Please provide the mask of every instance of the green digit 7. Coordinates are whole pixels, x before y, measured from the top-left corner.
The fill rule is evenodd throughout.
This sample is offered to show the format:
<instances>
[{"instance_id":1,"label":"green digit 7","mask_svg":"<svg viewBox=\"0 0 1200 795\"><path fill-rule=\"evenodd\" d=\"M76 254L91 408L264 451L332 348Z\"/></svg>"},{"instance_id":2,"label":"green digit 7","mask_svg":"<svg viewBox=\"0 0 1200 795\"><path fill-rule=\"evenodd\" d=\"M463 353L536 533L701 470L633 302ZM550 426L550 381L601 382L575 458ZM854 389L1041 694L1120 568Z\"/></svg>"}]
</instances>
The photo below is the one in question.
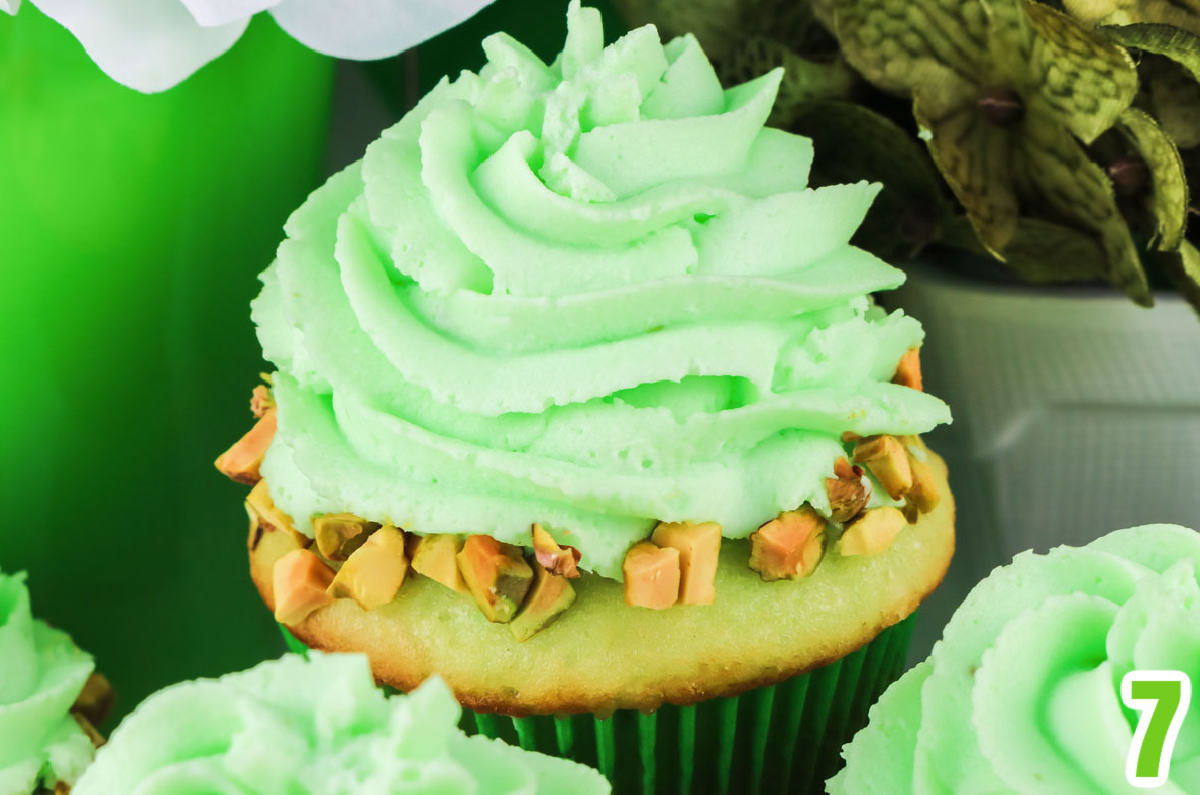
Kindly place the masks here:
<instances>
[{"instance_id":1,"label":"green digit 7","mask_svg":"<svg viewBox=\"0 0 1200 795\"><path fill-rule=\"evenodd\" d=\"M1121 684L1121 697L1126 706L1141 713L1126 763L1126 778L1133 786L1144 788L1160 786L1168 780L1171 757L1177 737L1190 703L1191 683L1188 675L1180 671L1131 671L1123 677Z\"/></svg>"}]
</instances>

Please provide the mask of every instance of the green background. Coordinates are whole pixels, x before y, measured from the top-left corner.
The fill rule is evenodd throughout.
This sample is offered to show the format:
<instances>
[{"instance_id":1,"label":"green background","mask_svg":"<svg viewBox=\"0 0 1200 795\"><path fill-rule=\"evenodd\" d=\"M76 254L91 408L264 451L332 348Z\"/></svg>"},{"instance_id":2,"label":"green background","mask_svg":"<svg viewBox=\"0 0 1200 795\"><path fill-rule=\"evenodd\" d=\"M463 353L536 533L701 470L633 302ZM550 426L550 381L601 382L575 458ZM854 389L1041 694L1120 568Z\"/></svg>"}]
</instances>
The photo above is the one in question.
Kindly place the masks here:
<instances>
[{"instance_id":1,"label":"green background","mask_svg":"<svg viewBox=\"0 0 1200 795\"><path fill-rule=\"evenodd\" d=\"M259 14L232 50L165 94L143 95L115 83L98 70L71 35L26 2L15 17L0 15L0 288L0 570L28 570L35 614L71 633L116 685L119 705L110 726L150 692L174 681L242 669L284 650L273 621L259 601L246 572L244 486L226 481L212 467L213 458L250 426L247 401L262 364L247 306L280 238L282 222L326 174L334 64L283 35L268 15ZM391 120L442 76L482 65L481 37L506 29L549 59L559 51L565 32L565 1L503 0L409 55L368 65L340 65L366 76ZM354 108L339 107L332 134L372 139L379 129L355 130ZM604 7L610 39L622 31L616 15Z\"/></svg>"}]
</instances>

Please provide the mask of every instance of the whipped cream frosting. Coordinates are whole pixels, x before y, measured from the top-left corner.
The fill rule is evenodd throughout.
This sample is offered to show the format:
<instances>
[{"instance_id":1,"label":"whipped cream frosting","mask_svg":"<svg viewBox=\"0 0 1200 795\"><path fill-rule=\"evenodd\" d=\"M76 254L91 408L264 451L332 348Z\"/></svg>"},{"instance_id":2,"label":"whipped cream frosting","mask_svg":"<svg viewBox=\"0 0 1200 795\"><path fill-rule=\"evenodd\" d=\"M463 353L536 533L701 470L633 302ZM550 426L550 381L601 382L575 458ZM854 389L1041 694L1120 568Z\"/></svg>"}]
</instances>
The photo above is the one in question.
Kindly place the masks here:
<instances>
[{"instance_id":1,"label":"whipped cream frosting","mask_svg":"<svg viewBox=\"0 0 1200 795\"><path fill-rule=\"evenodd\" d=\"M1175 525L1155 525L1116 531L1082 548L1059 547L1042 556L1028 551L996 570L972 590L949 623L930 657L897 680L870 712L870 722L843 751L848 766L827 784L830 795L993 793L1051 794L1140 792L1125 781L1125 764L1139 716L1122 705L1119 683L1132 670L1175 670L1200 684L1200 534ZM1153 791L1173 795L1200 792L1200 710L1194 702L1185 718L1174 749L1168 782Z\"/></svg>"},{"instance_id":2,"label":"whipped cream frosting","mask_svg":"<svg viewBox=\"0 0 1200 795\"><path fill-rule=\"evenodd\" d=\"M764 125L780 84L780 70L725 90L693 36L662 43L654 26L638 28L605 47L598 11L573 3L564 50L551 65L502 32L484 40L485 66L441 83L354 164L328 181L293 215L252 311L265 356L273 363L279 430L262 466L275 501L307 533L311 514L345 511L420 533L482 533L527 546L533 521L582 552L581 567L619 579L622 554L660 521L717 521L728 538L745 537L766 520L806 502L827 512L824 479L843 450L840 434L918 434L950 420L947 406L930 395L889 383L899 360L924 334L915 319L874 307L867 294L899 286L903 273L849 243L878 189L869 183L808 188L811 141Z\"/></svg>"},{"instance_id":3,"label":"whipped cream frosting","mask_svg":"<svg viewBox=\"0 0 1200 795\"><path fill-rule=\"evenodd\" d=\"M409 695L386 696L375 684L365 655L328 654L312 651L307 658L295 654L214 680L202 679L174 685L151 696L123 721L74 790L72 795L220 795L316 793L331 795L388 795L410 793L524 795L609 793L609 784L598 772L577 763L530 752L481 736L467 737L458 728L461 709L441 679L431 679Z\"/></svg>"},{"instance_id":4,"label":"whipped cream frosting","mask_svg":"<svg viewBox=\"0 0 1200 795\"><path fill-rule=\"evenodd\" d=\"M33 792L41 786L53 789L58 782L73 783L93 757L95 747L69 713L94 668L91 656L79 650L67 635L32 617L29 594L24 574L6 575L0 572L0 793L15 795Z\"/></svg>"}]
</instances>

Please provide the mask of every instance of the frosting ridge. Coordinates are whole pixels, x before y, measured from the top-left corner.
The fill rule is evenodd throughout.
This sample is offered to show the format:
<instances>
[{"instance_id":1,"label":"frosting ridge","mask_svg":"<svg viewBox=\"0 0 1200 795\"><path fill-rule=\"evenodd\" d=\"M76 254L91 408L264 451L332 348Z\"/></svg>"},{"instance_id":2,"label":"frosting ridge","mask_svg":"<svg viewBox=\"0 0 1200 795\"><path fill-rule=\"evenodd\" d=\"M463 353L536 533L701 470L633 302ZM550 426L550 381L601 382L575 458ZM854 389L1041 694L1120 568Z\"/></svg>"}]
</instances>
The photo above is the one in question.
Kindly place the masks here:
<instances>
[{"instance_id":1,"label":"frosting ridge","mask_svg":"<svg viewBox=\"0 0 1200 795\"><path fill-rule=\"evenodd\" d=\"M53 789L57 782L73 783L93 757L94 749L91 741L69 713L93 669L93 658L77 648L67 635L32 617L29 594L24 573L6 575L0 572L0 696L0 793L31 793L41 785Z\"/></svg>"},{"instance_id":2,"label":"frosting ridge","mask_svg":"<svg viewBox=\"0 0 1200 795\"><path fill-rule=\"evenodd\" d=\"M906 673L871 710L871 721L843 751L848 766L827 784L830 794L996 792L1045 793L1136 792L1125 780L1125 762L1138 718L1121 704L1120 680L1131 670L1179 670L1200 682L1200 534L1176 525L1155 525L1114 532L1083 548L1059 547L1044 555L1022 553L975 587L952 618L930 658ZM1200 791L1200 711L1192 704L1176 742L1169 780L1160 791L1179 794Z\"/></svg>"},{"instance_id":3,"label":"frosting ridge","mask_svg":"<svg viewBox=\"0 0 1200 795\"><path fill-rule=\"evenodd\" d=\"M950 419L946 406L932 396L888 383L901 356L923 338L916 320L872 306L866 295L901 284L901 272L848 243L878 189L866 183L810 189L807 180L813 149L807 139L764 126L779 85L779 70L725 90L693 36L662 44L653 25L637 29L605 47L598 12L573 3L563 53L549 65L505 33L484 40L485 67L440 84L368 149L362 160L329 180L293 216L252 311L265 355L275 364L279 430L261 468L277 504L306 532L311 514L345 511L420 533L481 533L526 546L533 521L582 551L581 567L618 578L623 552L659 521L718 521L727 537L744 537L769 518L806 502L827 511L823 480L843 451L840 434L918 434Z\"/></svg>"},{"instance_id":4,"label":"frosting ridge","mask_svg":"<svg viewBox=\"0 0 1200 795\"><path fill-rule=\"evenodd\" d=\"M467 737L457 728L461 709L442 680L433 678L407 696L387 696L375 685L365 655L313 653L306 658L292 654L219 679L184 682L155 693L125 719L74 790L77 795L179 793L427 793L608 793L609 785L599 773L576 763L522 750L482 736Z\"/></svg>"}]
</instances>

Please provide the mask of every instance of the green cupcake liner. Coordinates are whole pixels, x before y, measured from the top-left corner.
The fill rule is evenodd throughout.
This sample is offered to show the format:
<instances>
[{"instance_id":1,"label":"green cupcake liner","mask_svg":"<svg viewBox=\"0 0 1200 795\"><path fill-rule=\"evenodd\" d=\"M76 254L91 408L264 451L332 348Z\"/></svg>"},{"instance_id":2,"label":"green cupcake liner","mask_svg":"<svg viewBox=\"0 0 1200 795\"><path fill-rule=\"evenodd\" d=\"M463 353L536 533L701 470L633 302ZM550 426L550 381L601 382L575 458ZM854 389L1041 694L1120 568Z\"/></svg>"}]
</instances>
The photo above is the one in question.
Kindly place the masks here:
<instances>
[{"instance_id":1,"label":"green cupcake liner","mask_svg":"<svg viewBox=\"0 0 1200 795\"><path fill-rule=\"evenodd\" d=\"M842 660L773 685L688 706L665 705L650 714L624 709L602 718L591 714L516 718L464 710L461 726L468 734L482 734L526 749L571 759L598 768L613 783L614 793L642 793L646 795L729 793L823 793L825 781L842 767L841 748L866 723L868 708L903 671L914 618L910 616ZM290 649L302 653L308 649L281 626Z\"/></svg>"}]
</instances>

